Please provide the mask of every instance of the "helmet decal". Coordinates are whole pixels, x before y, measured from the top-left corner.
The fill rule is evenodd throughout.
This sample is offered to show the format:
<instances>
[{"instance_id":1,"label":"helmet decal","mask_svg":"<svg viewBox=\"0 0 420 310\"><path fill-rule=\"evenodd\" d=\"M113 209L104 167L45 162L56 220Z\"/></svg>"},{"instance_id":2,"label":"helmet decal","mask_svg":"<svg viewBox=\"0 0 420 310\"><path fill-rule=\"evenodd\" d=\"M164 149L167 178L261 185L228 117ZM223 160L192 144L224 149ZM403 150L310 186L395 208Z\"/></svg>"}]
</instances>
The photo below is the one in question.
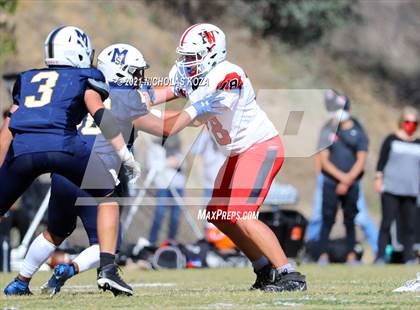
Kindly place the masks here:
<instances>
[{"instance_id":1,"label":"helmet decal","mask_svg":"<svg viewBox=\"0 0 420 310\"><path fill-rule=\"evenodd\" d=\"M122 65L125 64L126 54L127 56L128 50L126 50L120 51L119 48L116 47L113 52L113 55L111 61L112 62L116 63L117 65L122 64Z\"/></svg>"},{"instance_id":2,"label":"helmet decal","mask_svg":"<svg viewBox=\"0 0 420 310\"><path fill-rule=\"evenodd\" d=\"M75 29L77 36L79 38L83 41L83 45L82 42L78 39L76 42L84 48L88 48L88 39L87 35L83 32L78 30L79 29Z\"/></svg>"},{"instance_id":3,"label":"helmet decal","mask_svg":"<svg viewBox=\"0 0 420 310\"><path fill-rule=\"evenodd\" d=\"M210 44L215 43L215 38L214 31L203 31L205 32L201 32L198 34L202 37L203 43L204 44L208 43Z\"/></svg>"}]
</instances>

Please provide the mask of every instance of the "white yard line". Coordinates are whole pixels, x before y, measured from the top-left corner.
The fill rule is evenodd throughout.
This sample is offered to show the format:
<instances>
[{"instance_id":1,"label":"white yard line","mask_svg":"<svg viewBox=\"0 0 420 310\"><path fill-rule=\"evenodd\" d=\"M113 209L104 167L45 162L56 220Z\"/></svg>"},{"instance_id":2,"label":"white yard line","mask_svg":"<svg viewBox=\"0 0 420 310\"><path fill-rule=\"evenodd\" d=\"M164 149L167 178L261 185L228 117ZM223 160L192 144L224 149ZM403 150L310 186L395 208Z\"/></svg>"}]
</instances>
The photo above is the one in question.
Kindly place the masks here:
<instances>
[{"instance_id":1,"label":"white yard line","mask_svg":"<svg viewBox=\"0 0 420 310\"><path fill-rule=\"evenodd\" d=\"M292 307L300 307L304 305L305 304L299 303L290 302L284 301L278 301L274 302L275 303L273 304L277 306L281 305L279 306Z\"/></svg>"},{"instance_id":2,"label":"white yard line","mask_svg":"<svg viewBox=\"0 0 420 310\"><path fill-rule=\"evenodd\" d=\"M132 288L149 288L160 287L175 287L177 283L129 283ZM93 289L97 290L98 288L96 284L89 284L87 285L67 285L63 286L63 290L68 290L81 291L86 290ZM37 289L33 289L33 291L37 291L41 290L38 287Z\"/></svg>"},{"instance_id":3,"label":"white yard line","mask_svg":"<svg viewBox=\"0 0 420 310\"><path fill-rule=\"evenodd\" d=\"M217 303L213 304L210 304L206 307L219 309L222 308L229 308L234 307L239 305L237 305L229 303Z\"/></svg>"}]
</instances>

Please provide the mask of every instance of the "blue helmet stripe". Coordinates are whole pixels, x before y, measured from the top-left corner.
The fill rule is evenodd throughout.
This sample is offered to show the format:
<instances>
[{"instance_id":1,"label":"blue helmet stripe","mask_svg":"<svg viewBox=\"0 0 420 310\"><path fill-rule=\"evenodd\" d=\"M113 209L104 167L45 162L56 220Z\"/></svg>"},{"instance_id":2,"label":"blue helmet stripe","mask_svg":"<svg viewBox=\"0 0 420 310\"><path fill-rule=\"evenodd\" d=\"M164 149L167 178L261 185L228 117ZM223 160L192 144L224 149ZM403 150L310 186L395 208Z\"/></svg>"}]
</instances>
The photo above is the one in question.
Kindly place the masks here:
<instances>
[{"instance_id":1,"label":"blue helmet stripe","mask_svg":"<svg viewBox=\"0 0 420 310\"><path fill-rule=\"evenodd\" d=\"M56 28L51 34L49 38L48 45L48 58L53 58L53 41L58 32L62 29L66 27L67 26L63 26Z\"/></svg>"}]
</instances>

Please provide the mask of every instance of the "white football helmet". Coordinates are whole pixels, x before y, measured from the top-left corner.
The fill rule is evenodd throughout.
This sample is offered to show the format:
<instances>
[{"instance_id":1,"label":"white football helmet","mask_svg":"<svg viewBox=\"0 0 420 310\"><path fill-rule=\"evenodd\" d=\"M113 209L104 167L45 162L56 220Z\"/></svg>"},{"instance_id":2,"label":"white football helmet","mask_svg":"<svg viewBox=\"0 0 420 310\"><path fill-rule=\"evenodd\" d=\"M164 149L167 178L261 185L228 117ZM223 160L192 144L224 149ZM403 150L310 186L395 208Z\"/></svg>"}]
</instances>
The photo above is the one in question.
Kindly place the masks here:
<instances>
[{"instance_id":1,"label":"white football helmet","mask_svg":"<svg viewBox=\"0 0 420 310\"><path fill-rule=\"evenodd\" d=\"M183 33L176 51L180 55L176 63L178 70L183 77L192 78L205 74L213 68L217 64L225 60L226 58L226 40L225 35L221 29L214 25L206 23L201 24L196 24L191 26Z\"/></svg>"},{"instance_id":2,"label":"white football helmet","mask_svg":"<svg viewBox=\"0 0 420 310\"><path fill-rule=\"evenodd\" d=\"M91 67L92 62L94 55L94 51L92 48L90 39L84 31L76 27L70 26L63 26L55 29L49 34L44 44L45 54L45 62L47 66L60 65L83 68L87 68Z\"/></svg>"},{"instance_id":3,"label":"white football helmet","mask_svg":"<svg viewBox=\"0 0 420 310\"><path fill-rule=\"evenodd\" d=\"M97 67L104 75L108 82L115 83L120 85L139 86L139 84L143 82L144 74L144 70L149 67L140 51L136 48L128 44L120 44L111 45L102 50L98 56L98 62Z\"/></svg>"}]
</instances>

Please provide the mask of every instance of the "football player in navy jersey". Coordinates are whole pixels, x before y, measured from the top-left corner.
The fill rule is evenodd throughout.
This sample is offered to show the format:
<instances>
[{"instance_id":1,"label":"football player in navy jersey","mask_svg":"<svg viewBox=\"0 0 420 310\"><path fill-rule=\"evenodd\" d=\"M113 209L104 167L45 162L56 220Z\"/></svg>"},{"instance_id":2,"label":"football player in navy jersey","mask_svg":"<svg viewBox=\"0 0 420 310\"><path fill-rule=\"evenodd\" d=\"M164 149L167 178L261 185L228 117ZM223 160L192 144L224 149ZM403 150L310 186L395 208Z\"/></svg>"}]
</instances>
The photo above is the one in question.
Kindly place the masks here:
<instances>
[{"instance_id":1,"label":"football player in navy jersey","mask_svg":"<svg viewBox=\"0 0 420 310\"><path fill-rule=\"evenodd\" d=\"M144 75L144 70L148 67L141 53L135 48L127 44L114 44L103 50L98 57L98 67L104 74L110 85L110 109L125 140L131 145L136 137L133 131L133 127L159 136L173 134L189 125L194 117L190 114L199 116L208 113L217 113L213 108L219 107L215 102L219 98L214 98L194 103L181 114L181 121L169 118L165 121L149 113L145 102L138 91ZM76 225L77 213L81 218L91 244L95 244L96 232L92 223L94 209L80 206L75 211L72 207L78 197L90 197L87 193L77 188L66 179L54 173L52 179L52 195L50 200L49 211L48 229L36 239L30 248L19 276L29 280L39 267L50 255L55 249L74 229ZM99 254L97 246L93 245L84 251L70 264L61 264L56 267L52 277L43 287L43 292L54 294L60 291L66 280L78 273L97 266ZM98 135L93 148L94 158L99 158L108 170L114 170L115 175L120 167L121 161L103 135ZM112 276L107 276L108 268L104 268L99 272L98 285L102 288L109 289L115 294L123 293L132 294L130 286L123 286L120 281L109 281ZM81 130L82 135L92 134L95 130L93 122L87 117ZM42 239L54 240L47 246L42 246ZM117 185L116 191L121 195L122 187ZM21 291L16 290L11 294L19 294Z\"/></svg>"},{"instance_id":2,"label":"football player in navy jersey","mask_svg":"<svg viewBox=\"0 0 420 310\"><path fill-rule=\"evenodd\" d=\"M80 218L88 237L89 247L84 250L73 260L71 264L59 264L54 270L54 274L51 278L41 289L42 293L52 295L58 293L66 280L78 273L86 271L90 269L99 267L99 249L97 231L97 204L75 206L76 199L79 197L91 197L87 192L81 189L61 175L53 174L51 180L51 195L48 208L48 212L47 229L37 237L31 244L22 263L17 280L13 280L5 289L8 295L14 295L29 294L28 286L30 281L35 273L40 267L54 252L59 245L73 232L76 227L78 216ZM78 130L82 138L88 148L92 149L97 135L100 135L100 129L96 125L92 117L88 115L79 126ZM117 250L122 238L120 233L118 237ZM119 178L120 182L128 181Z\"/></svg>"},{"instance_id":3,"label":"football player in navy jersey","mask_svg":"<svg viewBox=\"0 0 420 310\"><path fill-rule=\"evenodd\" d=\"M63 176L79 187L85 178L95 185L86 191L94 197L106 197L113 194L116 181L99 160L92 160L90 151L77 133L76 127L88 113L92 116L106 138L115 150L124 166L133 173L133 180L139 177L140 169L132 154L127 148L121 133L112 114L104 108L103 102L108 96L108 88L103 75L100 71L91 67L93 52L89 37L80 29L70 26L63 26L52 31L48 36L45 43L45 61L48 68L28 70L19 75L13 89L13 104L0 132L0 217L4 215L10 207L32 182L38 176L45 173L56 173ZM129 287L119 292L131 295L132 290L119 276L117 267L114 262L114 256L118 231L118 206L112 199L100 202L98 212L98 231L101 254L101 268L109 270L105 275L111 283L118 283L118 287ZM92 173L84 174L89 163Z\"/></svg>"}]
</instances>

